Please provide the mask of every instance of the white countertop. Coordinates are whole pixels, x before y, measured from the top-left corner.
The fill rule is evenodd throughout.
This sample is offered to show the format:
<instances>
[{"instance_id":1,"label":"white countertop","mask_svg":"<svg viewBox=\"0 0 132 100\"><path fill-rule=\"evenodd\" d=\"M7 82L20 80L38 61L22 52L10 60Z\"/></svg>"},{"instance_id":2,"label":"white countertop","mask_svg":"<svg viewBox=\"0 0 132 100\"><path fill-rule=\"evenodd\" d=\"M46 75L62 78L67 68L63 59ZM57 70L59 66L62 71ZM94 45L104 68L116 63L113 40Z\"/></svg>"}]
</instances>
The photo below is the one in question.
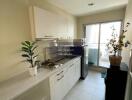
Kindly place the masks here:
<instances>
[{"instance_id":1,"label":"white countertop","mask_svg":"<svg viewBox=\"0 0 132 100\"><path fill-rule=\"evenodd\" d=\"M7 81L2 83L1 85L0 83L0 100L10 100L18 96L23 93L27 90L31 88L37 84L44 80L48 77L53 73L53 71L46 69L42 68L40 69L39 70L37 76L32 77L32 76L29 75L28 72L23 73L23 75L18 76L14 78L11 80L11 79Z\"/></svg>"},{"instance_id":2,"label":"white countertop","mask_svg":"<svg viewBox=\"0 0 132 100\"><path fill-rule=\"evenodd\" d=\"M63 67L58 67L60 68L57 68L53 70L48 69L44 68L40 68L38 71L38 72L37 76L31 77L33 76L30 76L28 72L26 72L22 74L11 79L4 82L0 83L0 100L11 100L16 97L20 95L26 91L39 83L44 80L48 78L54 73L62 68ZM70 60L65 63L65 64L72 60L76 59L77 58L79 57L76 57L76 58Z\"/></svg>"}]
</instances>

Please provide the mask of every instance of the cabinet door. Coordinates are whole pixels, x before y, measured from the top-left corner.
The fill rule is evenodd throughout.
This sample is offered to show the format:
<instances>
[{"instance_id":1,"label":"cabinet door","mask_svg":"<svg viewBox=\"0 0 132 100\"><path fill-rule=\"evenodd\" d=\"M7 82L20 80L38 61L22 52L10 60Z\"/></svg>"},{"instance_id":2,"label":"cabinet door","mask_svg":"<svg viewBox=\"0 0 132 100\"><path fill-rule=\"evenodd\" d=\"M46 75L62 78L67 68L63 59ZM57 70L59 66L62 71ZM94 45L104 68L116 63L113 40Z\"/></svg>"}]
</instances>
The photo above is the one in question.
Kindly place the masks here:
<instances>
[{"instance_id":1,"label":"cabinet door","mask_svg":"<svg viewBox=\"0 0 132 100\"><path fill-rule=\"evenodd\" d=\"M57 37L55 38L64 37L65 35L67 36L68 31L67 27L68 29L68 22L66 17L51 11L44 9L43 9L36 7L30 7L30 16L31 30L34 38L50 38Z\"/></svg>"},{"instance_id":2,"label":"cabinet door","mask_svg":"<svg viewBox=\"0 0 132 100\"><path fill-rule=\"evenodd\" d=\"M64 92L63 94L64 90L64 76L63 71L59 71L58 73L50 77L50 88L51 96L51 100L62 100L64 96Z\"/></svg>"},{"instance_id":3,"label":"cabinet door","mask_svg":"<svg viewBox=\"0 0 132 100\"><path fill-rule=\"evenodd\" d=\"M67 86L69 86L68 89L69 90L72 88L75 83L75 68L74 64L72 64L68 67L67 76Z\"/></svg>"},{"instance_id":4,"label":"cabinet door","mask_svg":"<svg viewBox=\"0 0 132 100\"><path fill-rule=\"evenodd\" d=\"M76 70L75 74L76 72L75 77L76 79L74 80L78 81L80 77L81 73L81 64L79 59L75 64L75 70Z\"/></svg>"},{"instance_id":5,"label":"cabinet door","mask_svg":"<svg viewBox=\"0 0 132 100\"><path fill-rule=\"evenodd\" d=\"M65 72L65 80L64 78L65 83L64 81L65 87L65 93L66 95L69 91L75 84L79 79L80 77L80 59L78 60L77 61L72 63L68 66L67 67L66 71Z\"/></svg>"}]
</instances>

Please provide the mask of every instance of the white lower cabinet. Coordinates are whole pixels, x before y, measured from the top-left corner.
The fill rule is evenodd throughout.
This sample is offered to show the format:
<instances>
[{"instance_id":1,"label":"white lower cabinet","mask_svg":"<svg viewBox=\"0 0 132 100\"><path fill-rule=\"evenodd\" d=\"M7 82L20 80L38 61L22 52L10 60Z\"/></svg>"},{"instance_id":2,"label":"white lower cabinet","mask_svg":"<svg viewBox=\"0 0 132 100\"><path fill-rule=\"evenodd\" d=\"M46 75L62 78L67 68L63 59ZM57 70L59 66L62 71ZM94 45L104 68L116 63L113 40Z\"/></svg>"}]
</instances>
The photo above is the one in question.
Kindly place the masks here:
<instances>
[{"instance_id":1,"label":"white lower cabinet","mask_svg":"<svg viewBox=\"0 0 132 100\"><path fill-rule=\"evenodd\" d=\"M64 87L64 77L65 77L63 73L63 69L62 71L60 71L50 77L50 88L51 100L62 100L64 95L63 91L64 89L63 85Z\"/></svg>"},{"instance_id":2,"label":"white lower cabinet","mask_svg":"<svg viewBox=\"0 0 132 100\"><path fill-rule=\"evenodd\" d=\"M53 75L51 76L49 80L50 80L50 94L51 100L63 100L64 97L75 84L79 79L80 77L80 59L76 58L79 60L74 59L76 60L76 62L74 61L71 63L67 65L59 71Z\"/></svg>"},{"instance_id":3,"label":"white lower cabinet","mask_svg":"<svg viewBox=\"0 0 132 100\"><path fill-rule=\"evenodd\" d=\"M67 81L66 79L67 83L67 86L68 92L71 88L75 83L75 70L76 72L75 68L75 64L71 64L68 68L67 77Z\"/></svg>"},{"instance_id":4,"label":"white lower cabinet","mask_svg":"<svg viewBox=\"0 0 132 100\"><path fill-rule=\"evenodd\" d=\"M81 66L80 68L81 64L79 60L78 62L75 63L75 80L78 80L80 78L81 72Z\"/></svg>"}]
</instances>

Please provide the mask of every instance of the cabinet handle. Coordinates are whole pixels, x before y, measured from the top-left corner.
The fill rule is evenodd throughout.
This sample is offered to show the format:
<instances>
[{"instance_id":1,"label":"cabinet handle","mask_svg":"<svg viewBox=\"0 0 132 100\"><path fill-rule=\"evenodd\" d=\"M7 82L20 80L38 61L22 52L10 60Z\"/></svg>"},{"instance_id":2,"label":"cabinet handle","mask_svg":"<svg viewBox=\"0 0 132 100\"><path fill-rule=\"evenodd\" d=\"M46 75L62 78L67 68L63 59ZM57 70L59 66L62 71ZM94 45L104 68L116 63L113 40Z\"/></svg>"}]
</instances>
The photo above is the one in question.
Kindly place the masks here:
<instances>
[{"instance_id":1,"label":"cabinet handle","mask_svg":"<svg viewBox=\"0 0 132 100\"><path fill-rule=\"evenodd\" d=\"M58 76L62 73L64 72L62 70L61 72L56 75Z\"/></svg>"},{"instance_id":2,"label":"cabinet handle","mask_svg":"<svg viewBox=\"0 0 132 100\"><path fill-rule=\"evenodd\" d=\"M54 37L52 36L44 36L47 37Z\"/></svg>"},{"instance_id":3,"label":"cabinet handle","mask_svg":"<svg viewBox=\"0 0 132 100\"><path fill-rule=\"evenodd\" d=\"M73 67L74 64L73 64L71 65L69 66L72 67Z\"/></svg>"},{"instance_id":4,"label":"cabinet handle","mask_svg":"<svg viewBox=\"0 0 132 100\"><path fill-rule=\"evenodd\" d=\"M62 77L56 80L59 81L65 76L63 74Z\"/></svg>"}]
</instances>

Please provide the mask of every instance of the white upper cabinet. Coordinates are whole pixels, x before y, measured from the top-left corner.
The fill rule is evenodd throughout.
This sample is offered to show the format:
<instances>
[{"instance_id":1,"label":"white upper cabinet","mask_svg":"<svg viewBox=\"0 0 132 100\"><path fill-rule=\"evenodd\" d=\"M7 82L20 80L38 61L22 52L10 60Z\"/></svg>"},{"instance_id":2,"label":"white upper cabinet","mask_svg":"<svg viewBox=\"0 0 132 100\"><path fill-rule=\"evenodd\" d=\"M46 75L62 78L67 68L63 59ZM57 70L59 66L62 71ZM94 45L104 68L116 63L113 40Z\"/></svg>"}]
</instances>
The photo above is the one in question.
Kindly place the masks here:
<instances>
[{"instance_id":1,"label":"white upper cabinet","mask_svg":"<svg viewBox=\"0 0 132 100\"><path fill-rule=\"evenodd\" d=\"M30 7L30 16L31 30L33 38L44 38L48 37L52 38L50 37L58 38L69 37L73 37L74 27L73 23L74 25L74 23L66 17L61 15L54 12L53 12L43 9L36 7Z\"/></svg>"}]
</instances>

